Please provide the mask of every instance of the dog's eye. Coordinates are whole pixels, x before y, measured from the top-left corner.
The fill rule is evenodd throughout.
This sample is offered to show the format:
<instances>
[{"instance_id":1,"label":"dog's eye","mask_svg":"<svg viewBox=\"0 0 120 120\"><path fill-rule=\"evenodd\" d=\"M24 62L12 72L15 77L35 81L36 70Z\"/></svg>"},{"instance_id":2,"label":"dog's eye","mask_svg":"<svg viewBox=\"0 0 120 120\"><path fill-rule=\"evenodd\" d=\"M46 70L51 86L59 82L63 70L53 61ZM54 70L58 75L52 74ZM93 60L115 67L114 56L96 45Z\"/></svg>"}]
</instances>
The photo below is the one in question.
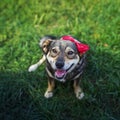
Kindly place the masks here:
<instances>
[{"instance_id":1,"label":"dog's eye","mask_svg":"<svg viewBox=\"0 0 120 120\"><path fill-rule=\"evenodd\" d=\"M55 48L54 47L51 51L51 55L52 57L56 57L57 53L58 55L58 50Z\"/></svg>"},{"instance_id":2,"label":"dog's eye","mask_svg":"<svg viewBox=\"0 0 120 120\"><path fill-rule=\"evenodd\" d=\"M70 59L74 58L75 54L75 52L73 51L68 51L67 53L67 57Z\"/></svg>"},{"instance_id":3,"label":"dog's eye","mask_svg":"<svg viewBox=\"0 0 120 120\"><path fill-rule=\"evenodd\" d=\"M68 51L67 55L68 54L69 55L73 55L75 53L72 51Z\"/></svg>"},{"instance_id":4,"label":"dog's eye","mask_svg":"<svg viewBox=\"0 0 120 120\"><path fill-rule=\"evenodd\" d=\"M55 54L57 54L57 50L56 49L52 49L52 52Z\"/></svg>"}]
</instances>

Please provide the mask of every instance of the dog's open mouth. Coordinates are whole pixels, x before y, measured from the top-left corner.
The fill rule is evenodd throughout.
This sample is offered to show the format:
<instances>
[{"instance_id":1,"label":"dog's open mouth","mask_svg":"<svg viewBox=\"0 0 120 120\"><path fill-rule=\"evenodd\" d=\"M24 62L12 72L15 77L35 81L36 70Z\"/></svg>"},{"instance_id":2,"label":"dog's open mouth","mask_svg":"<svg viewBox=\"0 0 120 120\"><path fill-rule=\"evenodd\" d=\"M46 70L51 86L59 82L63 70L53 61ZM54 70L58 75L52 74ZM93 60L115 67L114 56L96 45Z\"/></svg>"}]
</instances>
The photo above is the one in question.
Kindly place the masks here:
<instances>
[{"instance_id":1,"label":"dog's open mouth","mask_svg":"<svg viewBox=\"0 0 120 120\"><path fill-rule=\"evenodd\" d=\"M66 74L66 70L57 70L55 71L55 75L58 79L62 79Z\"/></svg>"},{"instance_id":2,"label":"dog's open mouth","mask_svg":"<svg viewBox=\"0 0 120 120\"><path fill-rule=\"evenodd\" d=\"M71 69L74 64L73 64L66 70L62 69L58 69L55 71L55 75L57 79L62 79L66 76L67 72Z\"/></svg>"}]
</instances>

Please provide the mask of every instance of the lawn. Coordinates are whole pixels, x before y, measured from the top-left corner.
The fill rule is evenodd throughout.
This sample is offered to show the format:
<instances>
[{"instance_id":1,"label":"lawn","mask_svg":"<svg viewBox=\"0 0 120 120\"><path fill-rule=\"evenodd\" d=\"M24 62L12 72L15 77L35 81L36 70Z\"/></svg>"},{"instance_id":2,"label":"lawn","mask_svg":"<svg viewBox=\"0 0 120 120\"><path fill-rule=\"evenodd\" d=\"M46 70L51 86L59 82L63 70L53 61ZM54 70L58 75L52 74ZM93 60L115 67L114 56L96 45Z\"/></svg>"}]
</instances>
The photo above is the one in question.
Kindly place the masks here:
<instances>
[{"instance_id":1,"label":"lawn","mask_svg":"<svg viewBox=\"0 0 120 120\"><path fill-rule=\"evenodd\" d=\"M120 0L94 0L93 1L87 0L20 0L1 0L0 3L0 120L120 120ZM44 93L47 87L47 77L44 63L37 71L30 73L28 71L28 67L32 64L36 63L42 55L42 52L38 44L41 37L50 34L55 36L70 35L74 36L81 41L90 45L90 50L87 54L87 66L82 78L81 83L85 96L82 100L78 100L75 96L72 88L69 82L64 84L57 82L57 86L55 90L54 97L50 99L44 99Z\"/></svg>"}]
</instances>

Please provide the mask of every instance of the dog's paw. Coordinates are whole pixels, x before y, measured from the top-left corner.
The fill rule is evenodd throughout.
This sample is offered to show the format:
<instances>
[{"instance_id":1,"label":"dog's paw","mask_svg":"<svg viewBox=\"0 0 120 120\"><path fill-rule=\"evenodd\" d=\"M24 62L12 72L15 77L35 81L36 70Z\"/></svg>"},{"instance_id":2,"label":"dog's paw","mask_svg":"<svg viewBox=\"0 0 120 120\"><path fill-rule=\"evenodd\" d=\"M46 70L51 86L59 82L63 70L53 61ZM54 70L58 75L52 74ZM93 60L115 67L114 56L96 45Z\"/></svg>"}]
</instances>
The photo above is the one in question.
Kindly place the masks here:
<instances>
[{"instance_id":1,"label":"dog's paw","mask_svg":"<svg viewBox=\"0 0 120 120\"><path fill-rule=\"evenodd\" d=\"M76 97L80 100L84 97L84 93L80 91L79 90L76 94Z\"/></svg>"},{"instance_id":2,"label":"dog's paw","mask_svg":"<svg viewBox=\"0 0 120 120\"><path fill-rule=\"evenodd\" d=\"M51 91L46 91L44 95L46 99L47 98L51 98L53 96L53 92Z\"/></svg>"},{"instance_id":3,"label":"dog's paw","mask_svg":"<svg viewBox=\"0 0 120 120\"><path fill-rule=\"evenodd\" d=\"M37 69L38 65L36 64L32 65L31 65L28 70L30 72L35 71Z\"/></svg>"}]
</instances>

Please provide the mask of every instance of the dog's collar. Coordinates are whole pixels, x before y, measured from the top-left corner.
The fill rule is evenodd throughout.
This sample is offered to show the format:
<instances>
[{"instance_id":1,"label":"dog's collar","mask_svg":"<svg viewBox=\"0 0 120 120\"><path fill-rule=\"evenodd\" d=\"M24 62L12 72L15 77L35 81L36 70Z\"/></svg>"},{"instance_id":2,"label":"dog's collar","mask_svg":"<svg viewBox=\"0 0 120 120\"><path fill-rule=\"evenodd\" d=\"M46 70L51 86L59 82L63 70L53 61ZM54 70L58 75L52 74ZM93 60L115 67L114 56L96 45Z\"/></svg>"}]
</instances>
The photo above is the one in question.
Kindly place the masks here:
<instances>
[{"instance_id":1,"label":"dog's collar","mask_svg":"<svg viewBox=\"0 0 120 120\"><path fill-rule=\"evenodd\" d=\"M65 35L67 36L63 36L62 35L61 40L67 40L72 42L75 43L75 44L77 47L79 53L82 54L86 53L89 49L89 46L86 44L81 43L77 40L71 36L69 35Z\"/></svg>"}]
</instances>

